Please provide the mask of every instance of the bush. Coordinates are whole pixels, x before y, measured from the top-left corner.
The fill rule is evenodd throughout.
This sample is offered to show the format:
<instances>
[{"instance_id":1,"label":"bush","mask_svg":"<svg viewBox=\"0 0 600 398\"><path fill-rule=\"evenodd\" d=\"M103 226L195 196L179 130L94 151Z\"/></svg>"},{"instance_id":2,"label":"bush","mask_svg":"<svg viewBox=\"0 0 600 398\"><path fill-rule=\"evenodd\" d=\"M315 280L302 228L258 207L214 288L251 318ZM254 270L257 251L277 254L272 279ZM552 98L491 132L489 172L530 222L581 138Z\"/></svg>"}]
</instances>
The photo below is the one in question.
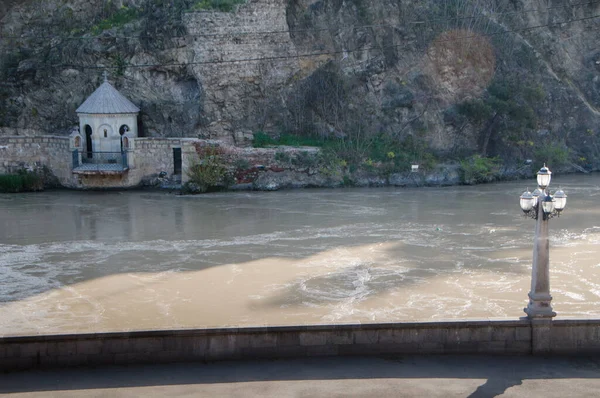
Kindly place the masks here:
<instances>
[{"instance_id":1,"label":"bush","mask_svg":"<svg viewBox=\"0 0 600 398\"><path fill-rule=\"evenodd\" d=\"M96 35L106 30L116 27L120 27L135 20L141 16L137 8L131 7L121 6L114 14L95 25L91 29L91 33Z\"/></svg>"},{"instance_id":2,"label":"bush","mask_svg":"<svg viewBox=\"0 0 600 398\"><path fill-rule=\"evenodd\" d=\"M230 12L234 10L235 6L241 4L245 3L245 0L202 0L197 2L193 5L192 10L200 11L205 10L217 10L223 12Z\"/></svg>"},{"instance_id":3,"label":"bush","mask_svg":"<svg viewBox=\"0 0 600 398\"><path fill-rule=\"evenodd\" d=\"M204 149L203 154L204 155L200 162L191 166L188 172L190 183L197 185L199 191L203 193L209 191L213 191L225 188L231 184L231 176L228 168L224 161L218 148L209 148L211 147Z\"/></svg>"},{"instance_id":4,"label":"bush","mask_svg":"<svg viewBox=\"0 0 600 398\"><path fill-rule=\"evenodd\" d=\"M557 143L553 143L543 146L537 149L534 154L535 163L534 166L535 166L534 170L538 170L540 168L545 164L551 168L556 168L564 165L568 163L570 154L569 149L565 146L561 144Z\"/></svg>"},{"instance_id":5,"label":"bush","mask_svg":"<svg viewBox=\"0 0 600 398\"><path fill-rule=\"evenodd\" d=\"M253 139L253 147L256 148L264 148L269 146L276 145L275 140L274 140L267 134L263 132L258 132L254 134Z\"/></svg>"},{"instance_id":6,"label":"bush","mask_svg":"<svg viewBox=\"0 0 600 398\"><path fill-rule=\"evenodd\" d=\"M43 179L36 173L23 170L16 174L0 175L0 192L12 193L43 190Z\"/></svg>"},{"instance_id":7,"label":"bush","mask_svg":"<svg viewBox=\"0 0 600 398\"><path fill-rule=\"evenodd\" d=\"M499 174L500 160L498 157L492 158L482 157L479 155L475 155L460 162L461 168L461 175L463 183L468 184L474 184L493 181Z\"/></svg>"}]
</instances>

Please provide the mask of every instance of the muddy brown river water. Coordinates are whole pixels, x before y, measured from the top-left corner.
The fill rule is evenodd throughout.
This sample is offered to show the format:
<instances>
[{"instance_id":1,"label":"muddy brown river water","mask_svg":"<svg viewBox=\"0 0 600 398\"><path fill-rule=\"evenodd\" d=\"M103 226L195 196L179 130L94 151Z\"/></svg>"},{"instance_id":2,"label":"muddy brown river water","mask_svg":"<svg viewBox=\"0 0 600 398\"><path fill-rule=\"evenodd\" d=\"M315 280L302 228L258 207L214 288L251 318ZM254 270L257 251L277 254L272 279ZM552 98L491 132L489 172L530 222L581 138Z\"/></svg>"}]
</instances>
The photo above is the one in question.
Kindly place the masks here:
<instances>
[{"instance_id":1,"label":"muddy brown river water","mask_svg":"<svg viewBox=\"0 0 600 398\"><path fill-rule=\"evenodd\" d=\"M78 192L64 191L0 196L0 335L233 326L407 321L473 318L516 318L522 316L529 289L534 223L520 215L518 197L533 180L468 187L307 190L272 192L217 193L198 196L179 196L158 192ZM551 220L551 290L559 317L598 317L600 311L600 174L557 176L550 188L562 187L570 197L563 216Z\"/></svg>"}]
</instances>

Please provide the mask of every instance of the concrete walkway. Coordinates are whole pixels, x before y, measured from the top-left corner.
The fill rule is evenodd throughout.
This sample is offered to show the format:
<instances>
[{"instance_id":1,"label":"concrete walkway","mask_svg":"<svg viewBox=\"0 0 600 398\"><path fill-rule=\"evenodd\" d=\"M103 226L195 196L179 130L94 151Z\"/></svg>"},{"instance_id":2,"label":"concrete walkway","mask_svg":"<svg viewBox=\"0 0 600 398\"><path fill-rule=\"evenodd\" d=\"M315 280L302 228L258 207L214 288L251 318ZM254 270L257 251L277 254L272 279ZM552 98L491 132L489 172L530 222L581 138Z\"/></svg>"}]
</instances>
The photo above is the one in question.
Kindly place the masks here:
<instances>
[{"instance_id":1,"label":"concrete walkway","mask_svg":"<svg viewBox=\"0 0 600 398\"><path fill-rule=\"evenodd\" d=\"M458 356L405 356L385 358L363 357L341 358L311 358L267 361L227 362L204 364L179 364L20 372L0 374L0 395L14 397L254 397L482 397L591 397L600 395L600 358L565 358Z\"/></svg>"}]
</instances>

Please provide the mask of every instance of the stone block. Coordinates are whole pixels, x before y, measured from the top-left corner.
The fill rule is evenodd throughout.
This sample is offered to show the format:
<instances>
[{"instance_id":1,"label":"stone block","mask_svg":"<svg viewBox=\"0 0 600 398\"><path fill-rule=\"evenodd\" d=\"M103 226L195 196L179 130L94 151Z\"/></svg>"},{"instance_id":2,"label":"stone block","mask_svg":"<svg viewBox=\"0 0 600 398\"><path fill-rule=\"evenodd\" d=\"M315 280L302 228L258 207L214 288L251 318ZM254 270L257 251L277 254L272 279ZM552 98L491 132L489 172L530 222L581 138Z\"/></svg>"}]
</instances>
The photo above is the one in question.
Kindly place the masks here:
<instances>
[{"instance_id":1,"label":"stone block","mask_svg":"<svg viewBox=\"0 0 600 398\"><path fill-rule=\"evenodd\" d=\"M191 338L188 336L179 336L175 335L173 336L165 336L163 340L163 349L167 351L182 351L187 350L191 351Z\"/></svg>"},{"instance_id":2,"label":"stone block","mask_svg":"<svg viewBox=\"0 0 600 398\"><path fill-rule=\"evenodd\" d=\"M102 340L82 340L77 342L77 354L100 354L102 351Z\"/></svg>"},{"instance_id":3,"label":"stone block","mask_svg":"<svg viewBox=\"0 0 600 398\"><path fill-rule=\"evenodd\" d=\"M395 343L395 337L394 330L392 329L382 329L378 331L378 343L382 344L386 344Z\"/></svg>"},{"instance_id":4,"label":"stone block","mask_svg":"<svg viewBox=\"0 0 600 398\"><path fill-rule=\"evenodd\" d=\"M445 336L445 342L452 343L465 343L471 341L471 328L456 328L454 329L449 329Z\"/></svg>"},{"instance_id":5,"label":"stone block","mask_svg":"<svg viewBox=\"0 0 600 398\"><path fill-rule=\"evenodd\" d=\"M209 344L209 336L198 336L192 339L192 350L195 356L201 357L205 357Z\"/></svg>"},{"instance_id":6,"label":"stone block","mask_svg":"<svg viewBox=\"0 0 600 398\"><path fill-rule=\"evenodd\" d=\"M552 336L552 324L550 319L541 319L539 320L535 319L531 321L532 333L532 355L544 354L548 354L550 351Z\"/></svg>"},{"instance_id":7,"label":"stone block","mask_svg":"<svg viewBox=\"0 0 600 398\"><path fill-rule=\"evenodd\" d=\"M398 329L394 330L394 342L400 344L413 344L420 343L423 339L423 329L402 328L404 329Z\"/></svg>"},{"instance_id":8,"label":"stone block","mask_svg":"<svg viewBox=\"0 0 600 398\"><path fill-rule=\"evenodd\" d=\"M46 368L50 368L59 366L58 360L56 356L48 355L44 356L41 356L37 364L39 367Z\"/></svg>"},{"instance_id":9,"label":"stone block","mask_svg":"<svg viewBox=\"0 0 600 398\"><path fill-rule=\"evenodd\" d=\"M324 332L302 332L299 334L300 346L322 346L326 344L327 340L328 333Z\"/></svg>"},{"instance_id":10,"label":"stone block","mask_svg":"<svg viewBox=\"0 0 600 398\"><path fill-rule=\"evenodd\" d=\"M76 355L77 351L77 341L59 341L57 342L51 342L47 343L47 354L53 356L71 356Z\"/></svg>"},{"instance_id":11,"label":"stone block","mask_svg":"<svg viewBox=\"0 0 600 398\"><path fill-rule=\"evenodd\" d=\"M102 341L101 353L114 354L119 354L129 352L131 351L130 342L128 338L113 338L109 339L106 339Z\"/></svg>"},{"instance_id":12,"label":"stone block","mask_svg":"<svg viewBox=\"0 0 600 398\"><path fill-rule=\"evenodd\" d=\"M493 331L491 327L480 327L476 328L472 328L471 330L470 341L481 342L487 342L492 341L492 339Z\"/></svg>"},{"instance_id":13,"label":"stone block","mask_svg":"<svg viewBox=\"0 0 600 398\"><path fill-rule=\"evenodd\" d=\"M150 338L136 338L129 341L132 343L131 352L138 353L150 353L159 352L164 350L163 338L158 337Z\"/></svg>"},{"instance_id":14,"label":"stone block","mask_svg":"<svg viewBox=\"0 0 600 398\"><path fill-rule=\"evenodd\" d=\"M492 341L512 341L516 340L516 336L515 329L514 327L496 327L492 328Z\"/></svg>"},{"instance_id":15,"label":"stone block","mask_svg":"<svg viewBox=\"0 0 600 398\"><path fill-rule=\"evenodd\" d=\"M33 342L29 343L25 343L21 344L20 353L20 357L34 357L46 355L47 347L46 343L38 343Z\"/></svg>"},{"instance_id":16,"label":"stone block","mask_svg":"<svg viewBox=\"0 0 600 398\"><path fill-rule=\"evenodd\" d=\"M515 336L517 341L531 341L532 336L531 335L531 331L530 327L517 327L515 331Z\"/></svg>"},{"instance_id":17,"label":"stone block","mask_svg":"<svg viewBox=\"0 0 600 398\"><path fill-rule=\"evenodd\" d=\"M278 342L278 335L272 333L258 334L246 335L249 340L249 346L254 347L273 347L277 346Z\"/></svg>"},{"instance_id":18,"label":"stone block","mask_svg":"<svg viewBox=\"0 0 600 398\"><path fill-rule=\"evenodd\" d=\"M354 344L374 344L378 342L379 338L377 330L372 330L367 329L363 330L356 330L354 333Z\"/></svg>"},{"instance_id":19,"label":"stone block","mask_svg":"<svg viewBox=\"0 0 600 398\"><path fill-rule=\"evenodd\" d=\"M327 344L339 345L352 344L354 340L354 335L353 331L347 330L335 330L335 328L332 332L328 333L327 340Z\"/></svg>"},{"instance_id":20,"label":"stone block","mask_svg":"<svg viewBox=\"0 0 600 398\"><path fill-rule=\"evenodd\" d=\"M18 344L5 344L7 343L0 345L0 359L2 358L6 358L8 359L17 357L21 356L21 346Z\"/></svg>"},{"instance_id":21,"label":"stone block","mask_svg":"<svg viewBox=\"0 0 600 398\"><path fill-rule=\"evenodd\" d=\"M234 353L236 349L235 344L235 336L227 335L217 335L213 336L208 336L208 345L206 348L205 355L209 358L215 359L230 358Z\"/></svg>"},{"instance_id":22,"label":"stone block","mask_svg":"<svg viewBox=\"0 0 600 398\"><path fill-rule=\"evenodd\" d=\"M282 332L284 333L279 333L278 336L277 344L279 347L292 346L300 346L300 334L297 332Z\"/></svg>"},{"instance_id":23,"label":"stone block","mask_svg":"<svg viewBox=\"0 0 600 398\"><path fill-rule=\"evenodd\" d=\"M419 334L422 335L418 342L429 343L440 343L446 340L446 336L447 330L443 330L439 328L426 328L428 329L419 330Z\"/></svg>"},{"instance_id":24,"label":"stone block","mask_svg":"<svg viewBox=\"0 0 600 398\"><path fill-rule=\"evenodd\" d=\"M87 365L87 355L59 355L55 356L56 360L56 366L62 367L77 366Z\"/></svg>"},{"instance_id":25,"label":"stone block","mask_svg":"<svg viewBox=\"0 0 600 398\"><path fill-rule=\"evenodd\" d=\"M488 354L506 354L506 343L503 341L478 341L478 352Z\"/></svg>"}]
</instances>

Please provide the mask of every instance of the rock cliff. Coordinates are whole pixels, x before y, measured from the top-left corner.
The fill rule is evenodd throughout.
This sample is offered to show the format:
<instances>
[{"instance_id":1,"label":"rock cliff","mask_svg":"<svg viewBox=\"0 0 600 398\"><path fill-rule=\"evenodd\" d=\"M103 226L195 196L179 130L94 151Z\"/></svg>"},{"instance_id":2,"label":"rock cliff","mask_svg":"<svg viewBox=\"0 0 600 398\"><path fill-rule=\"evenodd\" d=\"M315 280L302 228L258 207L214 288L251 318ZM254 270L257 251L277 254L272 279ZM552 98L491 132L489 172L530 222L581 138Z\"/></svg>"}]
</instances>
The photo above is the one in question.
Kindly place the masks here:
<instances>
[{"instance_id":1,"label":"rock cliff","mask_svg":"<svg viewBox=\"0 0 600 398\"><path fill-rule=\"evenodd\" d=\"M600 164L600 43L597 39L600 26L600 1L476 0L211 0L104 0L11 0L0 5L0 76L0 130L65 134L77 122L74 110L99 84L106 68L117 88L142 109L139 128L145 136L182 136L218 139L244 146L256 131L272 134L288 133L342 138L356 147L370 148L383 137L451 157L463 157L475 153L517 160L567 153L569 162L596 169Z\"/></svg>"}]
</instances>

